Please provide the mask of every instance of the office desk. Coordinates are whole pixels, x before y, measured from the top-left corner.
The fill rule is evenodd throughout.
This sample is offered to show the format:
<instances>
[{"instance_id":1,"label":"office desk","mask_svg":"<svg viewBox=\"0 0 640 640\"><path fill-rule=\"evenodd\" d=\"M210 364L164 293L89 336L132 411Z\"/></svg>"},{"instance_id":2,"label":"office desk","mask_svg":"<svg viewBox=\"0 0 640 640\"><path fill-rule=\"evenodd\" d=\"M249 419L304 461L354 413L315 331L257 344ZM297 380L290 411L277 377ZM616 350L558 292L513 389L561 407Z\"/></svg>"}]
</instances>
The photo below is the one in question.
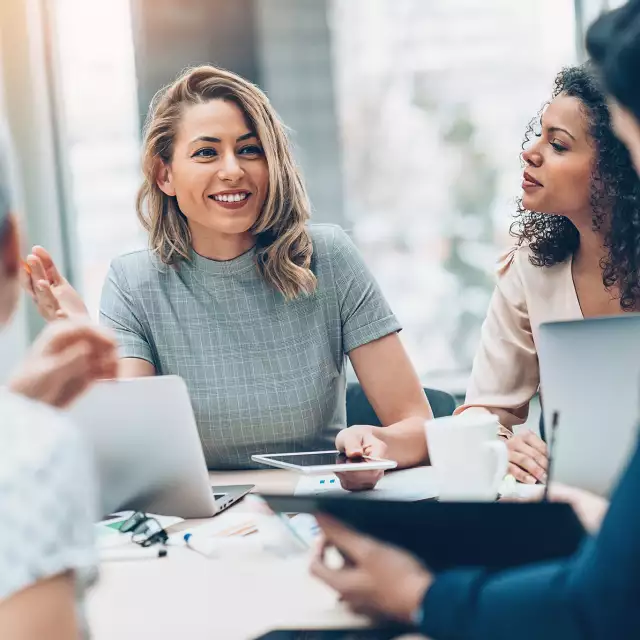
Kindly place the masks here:
<instances>
[{"instance_id":1,"label":"office desk","mask_svg":"<svg viewBox=\"0 0 640 640\"><path fill-rule=\"evenodd\" d=\"M335 594L308 574L309 557L303 555L282 559L266 552L249 558L206 558L186 548L172 548L165 559L103 563L99 582L88 596L88 618L94 640L162 640L171 638L190 639L249 640L271 629L305 627L316 628L365 626L366 621L350 612L337 602ZM212 484L254 484L259 491L293 491L298 475L282 470L245 472L211 473ZM231 509L242 510L244 505L240 502Z\"/></svg>"}]
</instances>

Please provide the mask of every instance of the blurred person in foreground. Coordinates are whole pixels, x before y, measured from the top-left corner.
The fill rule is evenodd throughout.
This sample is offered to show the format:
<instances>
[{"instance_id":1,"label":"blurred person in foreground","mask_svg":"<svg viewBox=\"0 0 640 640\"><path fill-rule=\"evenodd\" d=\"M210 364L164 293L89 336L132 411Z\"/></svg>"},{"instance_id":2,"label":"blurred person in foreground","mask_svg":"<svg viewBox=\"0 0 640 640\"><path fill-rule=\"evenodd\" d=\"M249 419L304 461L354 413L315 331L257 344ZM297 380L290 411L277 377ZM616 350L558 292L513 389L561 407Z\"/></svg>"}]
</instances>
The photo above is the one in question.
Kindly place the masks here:
<instances>
[{"instance_id":1,"label":"blurred person in foreground","mask_svg":"<svg viewBox=\"0 0 640 640\"><path fill-rule=\"evenodd\" d=\"M115 377L117 368L115 341L109 334L84 322L67 320L44 331L36 341L17 372L0 391L0 637L15 640L71 640L84 635L86 631L82 609L83 593L95 576L96 557L93 545L93 523L96 519L93 474L89 452L84 447L80 436L56 408L68 406L97 379ZM9 322L17 304L19 292L20 244L17 222L11 211L7 142L0 137L0 327Z\"/></svg>"},{"instance_id":2,"label":"blurred person in foreground","mask_svg":"<svg viewBox=\"0 0 640 640\"><path fill-rule=\"evenodd\" d=\"M640 488L640 450L638 446L612 497L608 510L605 502L584 492L564 487L550 489L552 499L569 501L592 534L576 554L565 559L495 573L482 568L450 570L435 575L408 553L359 534L328 517L318 517L325 536L325 545L335 546L347 560L343 569L330 569L320 556L312 566L313 573L338 591L343 599L355 610L367 614L416 624L424 634L435 640L468 638L494 640L517 638L522 640L591 638L598 640L640 638L640 516L636 505ZM636 79L640 65L640 2L635 1L601 17L589 30L587 38L588 49L612 97L611 112L616 132L629 148L636 168L640 173L640 86ZM640 266L638 259L629 257L629 281L634 282ZM640 207L628 213L640 222Z\"/></svg>"}]
</instances>

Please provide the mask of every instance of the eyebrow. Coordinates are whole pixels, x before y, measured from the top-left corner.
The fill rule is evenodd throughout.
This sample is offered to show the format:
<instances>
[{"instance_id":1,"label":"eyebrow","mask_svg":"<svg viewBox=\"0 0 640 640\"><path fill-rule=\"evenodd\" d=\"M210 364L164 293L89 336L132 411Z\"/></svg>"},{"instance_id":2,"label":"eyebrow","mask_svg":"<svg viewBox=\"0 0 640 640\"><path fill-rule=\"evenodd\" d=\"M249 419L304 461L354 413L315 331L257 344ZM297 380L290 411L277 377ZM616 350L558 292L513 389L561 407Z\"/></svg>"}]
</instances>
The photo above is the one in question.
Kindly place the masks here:
<instances>
[{"instance_id":1,"label":"eyebrow","mask_svg":"<svg viewBox=\"0 0 640 640\"><path fill-rule=\"evenodd\" d=\"M208 136L199 136L191 141L191 143L200 142L200 141L205 142L220 143L223 141L219 138ZM241 142L253 138L257 138L256 132L249 132L242 135L237 138L235 142Z\"/></svg>"},{"instance_id":2,"label":"eyebrow","mask_svg":"<svg viewBox=\"0 0 640 640\"><path fill-rule=\"evenodd\" d=\"M551 126L553 127L548 127L547 131L552 133L555 132L559 132L557 131L563 132L573 139L575 141L576 139L569 131L561 127L555 126Z\"/></svg>"}]
</instances>

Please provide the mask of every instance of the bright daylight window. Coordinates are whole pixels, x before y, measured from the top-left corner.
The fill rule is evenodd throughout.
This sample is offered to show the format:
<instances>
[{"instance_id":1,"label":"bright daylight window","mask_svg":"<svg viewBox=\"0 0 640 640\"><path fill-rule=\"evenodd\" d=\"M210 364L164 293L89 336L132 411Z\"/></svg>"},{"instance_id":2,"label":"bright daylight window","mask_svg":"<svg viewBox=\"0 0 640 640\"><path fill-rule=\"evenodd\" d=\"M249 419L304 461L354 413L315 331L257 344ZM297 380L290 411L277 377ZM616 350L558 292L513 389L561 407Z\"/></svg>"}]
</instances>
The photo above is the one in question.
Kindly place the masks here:
<instances>
[{"instance_id":1,"label":"bright daylight window","mask_svg":"<svg viewBox=\"0 0 640 640\"><path fill-rule=\"evenodd\" d=\"M508 230L520 184L519 148L527 122L548 97L557 70L575 62L574 0L327 0L333 45L333 65L343 153L345 206L347 225L404 326L403 339L422 378L444 387L464 388L493 286L497 256L510 245ZM139 139L129 1L54 0L64 108L63 121L73 180L78 273L91 312L95 315L105 274L112 257L146 243L135 216L134 201L139 179Z\"/></svg>"},{"instance_id":2,"label":"bright daylight window","mask_svg":"<svg viewBox=\"0 0 640 640\"><path fill-rule=\"evenodd\" d=\"M508 230L521 180L519 153L526 124L550 94L555 73L576 60L573 0L333 0L330 22L334 38L334 65L342 136L346 214L355 239L404 326L403 339L422 378L463 390L493 287L496 259L510 244Z\"/></svg>"},{"instance_id":3,"label":"bright daylight window","mask_svg":"<svg viewBox=\"0 0 640 640\"><path fill-rule=\"evenodd\" d=\"M63 111L62 126L70 167L75 239L78 283L91 314L97 316L101 291L111 259L127 251L145 246L146 240L135 215L135 195L140 182L139 163L140 134L137 113L134 59L129 0L111 0L104 2L81 0L53 0L56 39Z\"/></svg>"}]
</instances>

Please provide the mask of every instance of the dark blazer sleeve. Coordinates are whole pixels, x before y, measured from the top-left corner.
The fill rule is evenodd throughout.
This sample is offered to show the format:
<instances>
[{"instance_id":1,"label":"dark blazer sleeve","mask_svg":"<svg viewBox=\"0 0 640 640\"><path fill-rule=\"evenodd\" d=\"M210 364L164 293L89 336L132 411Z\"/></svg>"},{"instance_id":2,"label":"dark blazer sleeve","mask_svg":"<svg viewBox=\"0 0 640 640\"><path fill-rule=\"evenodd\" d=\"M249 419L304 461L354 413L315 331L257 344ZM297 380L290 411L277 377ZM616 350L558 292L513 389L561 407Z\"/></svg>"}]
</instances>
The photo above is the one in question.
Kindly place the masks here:
<instances>
[{"instance_id":1,"label":"dark blazer sleeve","mask_svg":"<svg viewBox=\"0 0 640 640\"><path fill-rule=\"evenodd\" d=\"M495 573L479 570L454 570L441 573L426 594L423 602L421 631L432 639L462 639L521 640L588 639L599 640L640 638L640 448L637 448L613 496L610 507L598 535L589 539L575 555L568 559Z\"/></svg>"}]
</instances>

